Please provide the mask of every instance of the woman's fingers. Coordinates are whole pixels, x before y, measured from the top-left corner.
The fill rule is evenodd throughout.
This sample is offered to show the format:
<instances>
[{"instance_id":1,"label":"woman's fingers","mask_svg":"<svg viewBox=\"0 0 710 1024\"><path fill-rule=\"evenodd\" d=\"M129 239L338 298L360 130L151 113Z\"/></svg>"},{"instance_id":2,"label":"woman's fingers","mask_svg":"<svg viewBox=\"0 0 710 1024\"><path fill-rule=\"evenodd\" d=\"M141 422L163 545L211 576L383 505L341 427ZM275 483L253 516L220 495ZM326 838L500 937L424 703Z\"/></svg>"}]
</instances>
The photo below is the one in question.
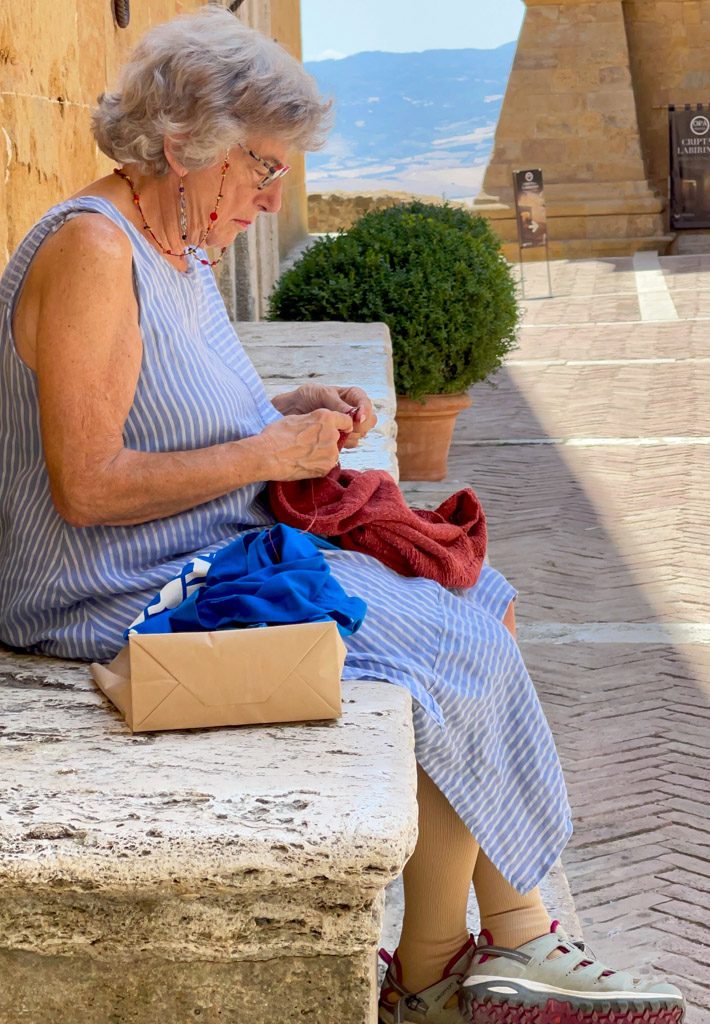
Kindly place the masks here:
<instances>
[{"instance_id":1,"label":"woman's fingers","mask_svg":"<svg viewBox=\"0 0 710 1024\"><path fill-rule=\"evenodd\" d=\"M359 438L364 436L375 424L377 420L371 401L364 390L356 386L339 389L340 397L354 408L353 421L353 433ZM346 446L353 448L354 444Z\"/></svg>"},{"instance_id":2,"label":"woman's fingers","mask_svg":"<svg viewBox=\"0 0 710 1024\"><path fill-rule=\"evenodd\" d=\"M282 480L306 479L325 476L337 463L339 456L338 443L342 434L351 434L352 420L349 414L322 408L308 414L287 416L266 426L259 437L264 450L265 479Z\"/></svg>"}]
</instances>

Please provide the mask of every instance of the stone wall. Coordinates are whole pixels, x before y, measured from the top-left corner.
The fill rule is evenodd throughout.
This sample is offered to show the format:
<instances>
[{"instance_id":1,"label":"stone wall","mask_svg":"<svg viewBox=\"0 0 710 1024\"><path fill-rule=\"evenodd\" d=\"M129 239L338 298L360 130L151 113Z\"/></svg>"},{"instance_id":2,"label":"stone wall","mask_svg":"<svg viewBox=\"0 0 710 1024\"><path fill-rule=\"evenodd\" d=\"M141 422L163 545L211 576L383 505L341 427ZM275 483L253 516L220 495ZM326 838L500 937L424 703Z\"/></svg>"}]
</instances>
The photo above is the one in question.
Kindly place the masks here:
<instances>
[{"instance_id":1,"label":"stone wall","mask_svg":"<svg viewBox=\"0 0 710 1024\"><path fill-rule=\"evenodd\" d=\"M651 185L668 197L668 142L667 105L710 103L710 0L624 0L623 8L630 53L630 62L639 123L647 173Z\"/></svg>"},{"instance_id":2,"label":"stone wall","mask_svg":"<svg viewBox=\"0 0 710 1024\"><path fill-rule=\"evenodd\" d=\"M439 196L416 195L405 192L380 190L370 192L352 193L337 191L308 194L308 226L311 233L333 232L350 227L353 223L370 210L385 209L403 203L415 200L442 205L445 201ZM459 203L449 203L455 206L464 206Z\"/></svg>"},{"instance_id":3,"label":"stone wall","mask_svg":"<svg viewBox=\"0 0 710 1024\"><path fill-rule=\"evenodd\" d=\"M64 0L60 5L46 0L24 0L0 5L0 270L29 227L50 207L111 169L112 164L99 152L89 132L89 111L98 94L113 80L133 44L152 25L201 6L200 0L145 0L133 4L130 25L120 30L114 22L110 2L86 3L81 0Z\"/></svg>"},{"instance_id":4,"label":"stone wall","mask_svg":"<svg viewBox=\"0 0 710 1024\"><path fill-rule=\"evenodd\" d=\"M541 167L545 179L551 254L555 257L629 254L645 247L665 251L671 237L664 234L663 200L649 185L643 158L622 0L525 0L527 9L495 136L494 149L475 208L490 218L506 242L505 251L509 258L518 259L517 232L513 206L512 170ZM649 62L657 59L649 52Z\"/></svg>"},{"instance_id":5,"label":"stone wall","mask_svg":"<svg viewBox=\"0 0 710 1024\"><path fill-rule=\"evenodd\" d=\"M200 8L205 0L145 0L131 5L130 25L122 30L115 24L110 1L67 0L58 6L47 0L24 0L14 3L0 3L0 272L24 234L47 209L112 169L112 163L100 153L90 133L90 109L99 94L115 80L134 43L153 25ZM240 236L219 267L216 276L231 317L246 320L256 320L265 314L268 296L278 275L279 245L286 251L306 233L305 161L297 156L285 190L283 210L279 215L262 215L246 236ZM300 0L245 0L237 14L245 23L277 38L289 51L300 57Z\"/></svg>"}]
</instances>

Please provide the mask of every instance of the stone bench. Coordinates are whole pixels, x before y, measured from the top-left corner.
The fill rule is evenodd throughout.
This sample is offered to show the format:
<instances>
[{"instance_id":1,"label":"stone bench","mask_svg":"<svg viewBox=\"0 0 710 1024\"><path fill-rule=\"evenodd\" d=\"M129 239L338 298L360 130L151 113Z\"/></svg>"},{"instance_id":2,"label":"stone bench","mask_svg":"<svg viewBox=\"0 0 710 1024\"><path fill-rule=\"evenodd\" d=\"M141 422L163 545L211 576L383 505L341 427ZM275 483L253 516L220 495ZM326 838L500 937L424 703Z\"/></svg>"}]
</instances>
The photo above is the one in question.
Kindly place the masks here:
<instances>
[{"instance_id":1,"label":"stone bench","mask_svg":"<svg viewBox=\"0 0 710 1024\"><path fill-rule=\"evenodd\" d=\"M382 933L386 886L388 895L385 940L392 949L401 923L402 896L399 875L416 842L416 784L410 695L402 688L374 682L343 683L343 718L334 722L134 735L94 686L84 664L0 651L0 1021L5 1024L180 1024L195 1020L209 1024L375 1024L377 991L376 949ZM367 443L343 456L349 466L396 471L394 401L387 329L380 325L308 324L243 324L237 328L271 394L289 389L307 380L362 384L374 398L380 422ZM563 874L552 875L554 909L566 912Z\"/></svg>"},{"instance_id":2,"label":"stone bench","mask_svg":"<svg viewBox=\"0 0 710 1024\"><path fill-rule=\"evenodd\" d=\"M135 735L95 688L84 664L0 652L0 1021L6 1024L142 1024L314 1022L369 1024L376 1019L376 950L382 927L386 885L399 875L416 841L416 779L409 693L388 683L344 683L342 720L325 723ZM350 466L396 469L393 393L388 333L382 325L242 324L237 328L271 394L309 380L365 384L380 416L377 429L361 449L343 455Z\"/></svg>"}]
</instances>

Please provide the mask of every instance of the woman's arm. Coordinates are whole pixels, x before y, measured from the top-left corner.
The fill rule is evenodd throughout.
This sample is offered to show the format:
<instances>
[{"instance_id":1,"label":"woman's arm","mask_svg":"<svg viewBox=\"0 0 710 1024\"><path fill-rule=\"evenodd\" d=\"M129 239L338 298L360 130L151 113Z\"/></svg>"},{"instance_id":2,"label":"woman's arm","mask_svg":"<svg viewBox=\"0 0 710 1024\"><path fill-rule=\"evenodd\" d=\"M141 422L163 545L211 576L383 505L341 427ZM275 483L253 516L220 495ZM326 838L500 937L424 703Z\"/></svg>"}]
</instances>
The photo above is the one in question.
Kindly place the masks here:
<instances>
[{"instance_id":1,"label":"woman's arm","mask_svg":"<svg viewBox=\"0 0 710 1024\"><path fill-rule=\"evenodd\" d=\"M53 502L58 512L74 526L129 525L173 515L255 481L297 479L325 475L336 462L339 431L349 426L349 418L333 412L289 417L271 425L254 437L191 451L168 453L143 453L124 448L122 430L133 401L142 355L137 306L132 285L132 250L127 235L101 215L87 214L69 221L43 245L32 267L39 301L35 351L42 436Z\"/></svg>"}]
</instances>

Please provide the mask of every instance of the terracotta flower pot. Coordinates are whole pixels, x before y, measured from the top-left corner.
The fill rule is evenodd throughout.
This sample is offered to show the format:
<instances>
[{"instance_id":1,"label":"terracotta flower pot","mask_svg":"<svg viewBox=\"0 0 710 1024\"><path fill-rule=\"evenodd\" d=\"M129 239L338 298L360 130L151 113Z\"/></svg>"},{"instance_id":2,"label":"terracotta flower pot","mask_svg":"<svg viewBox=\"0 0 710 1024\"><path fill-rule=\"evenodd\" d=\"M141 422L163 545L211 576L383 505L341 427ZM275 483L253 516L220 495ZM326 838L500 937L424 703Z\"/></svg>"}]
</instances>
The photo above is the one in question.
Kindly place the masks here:
<instances>
[{"instance_id":1,"label":"terracotta flower pot","mask_svg":"<svg viewBox=\"0 0 710 1024\"><path fill-rule=\"evenodd\" d=\"M457 416L459 412L471 405L471 397L465 393L423 396L424 402L397 395L397 448L401 481L440 480L447 476L447 458Z\"/></svg>"}]
</instances>

